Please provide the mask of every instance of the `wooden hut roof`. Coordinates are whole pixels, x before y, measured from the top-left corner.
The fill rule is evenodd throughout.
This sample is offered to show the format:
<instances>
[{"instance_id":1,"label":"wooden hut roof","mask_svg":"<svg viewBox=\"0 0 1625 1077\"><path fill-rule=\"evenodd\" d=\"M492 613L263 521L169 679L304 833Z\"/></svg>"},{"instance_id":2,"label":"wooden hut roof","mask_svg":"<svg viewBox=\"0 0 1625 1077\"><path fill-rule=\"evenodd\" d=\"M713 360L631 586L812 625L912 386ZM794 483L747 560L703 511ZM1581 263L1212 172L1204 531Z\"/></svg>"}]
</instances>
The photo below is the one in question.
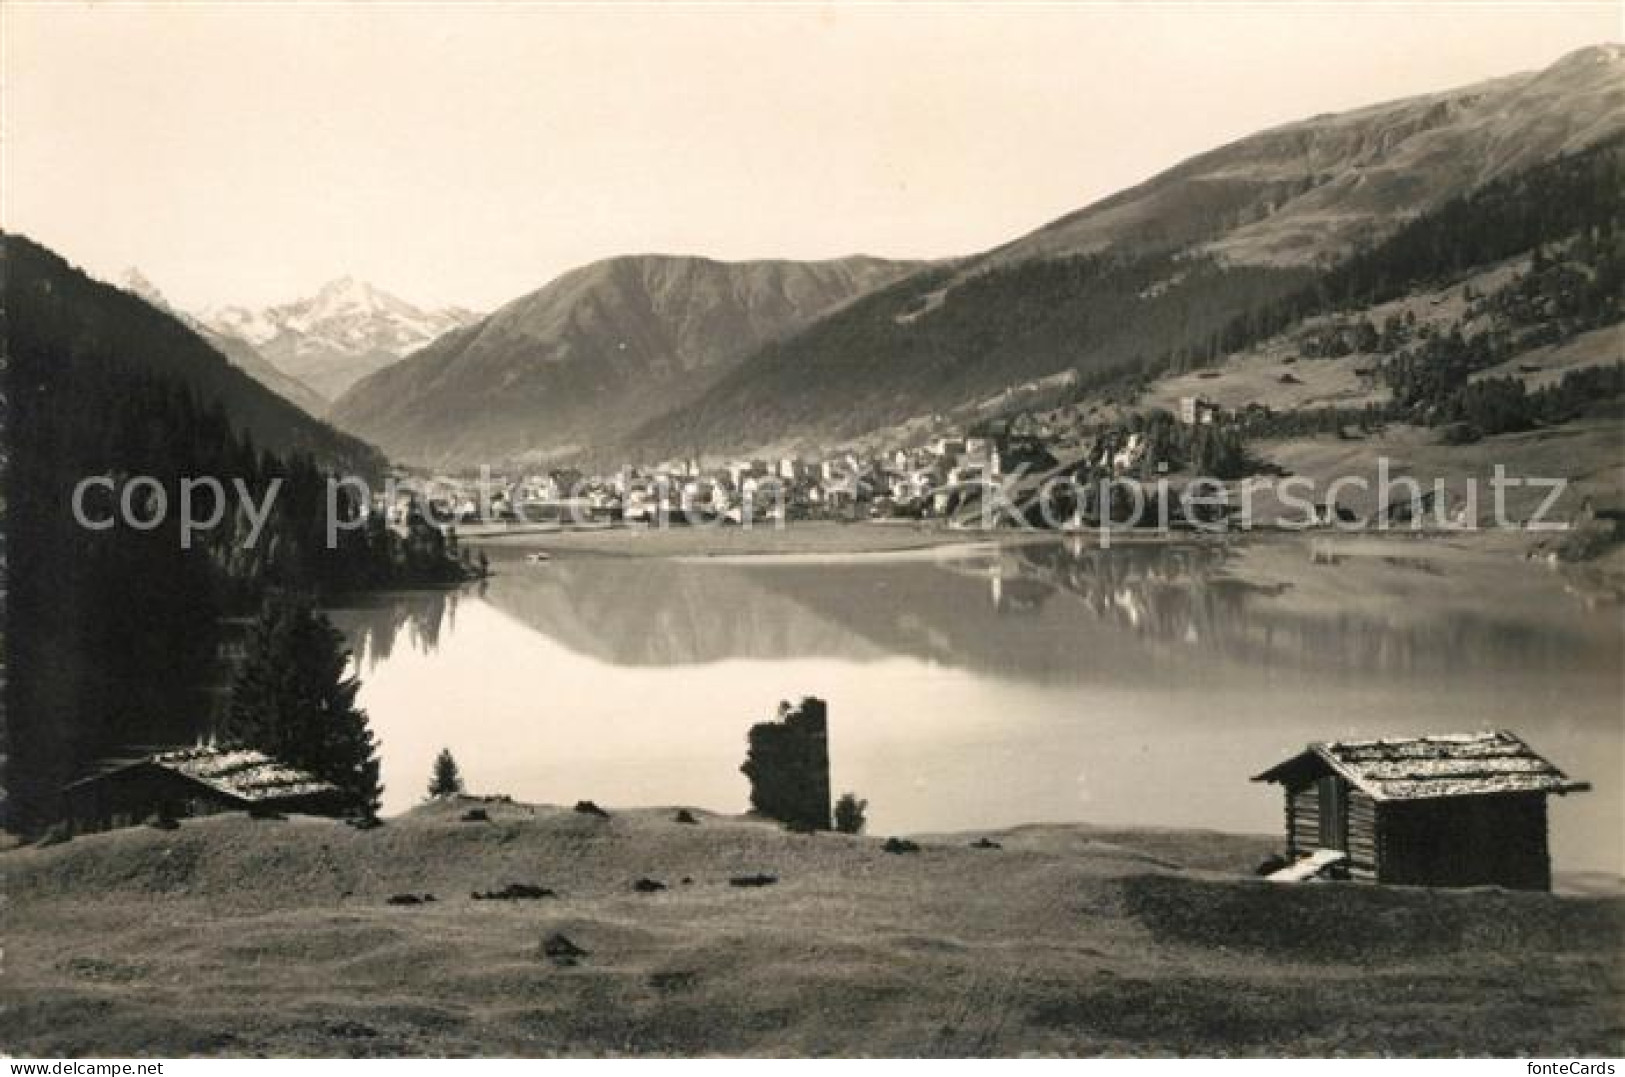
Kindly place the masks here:
<instances>
[{"instance_id":1,"label":"wooden hut roof","mask_svg":"<svg viewBox=\"0 0 1625 1077\"><path fill-rule=\"evenodd\" d=\"M335 786L256 750L234 749L195 748L163 753L152 757L152 762L243 800L262 801L298 796L336 792Z\"/></svg>"},{"instance_id":2,"label":"wooden hut roof","mask_svg":"<svg viewBox=\"0 0 1625 1077\"><path fill-rule=\"evenodd\" d=\"M160 752L105 769L98 774L73 784L78 785L130 767L156 766L183 776L239 800L253 803L273 801L285 798L338 792L337 787L257 750L199 747Z\"/></svg>"},{"instance_id":3,"label":"wooden hut roof","mask_svg":"<svg viewBox=\"0 0 1625 1077\"><path fill-rule=\"evenodd\" d=\"M1256 781L1292 782L1296 778L1329 768L1378 801L1412 800L1445 797L1535 793L1562 794L1589 790L1589 784L1572 780L1509 731L1483 732L1319 743L1311 744L1307 750L1254 777Z\"/></svg>"}]
</instances>

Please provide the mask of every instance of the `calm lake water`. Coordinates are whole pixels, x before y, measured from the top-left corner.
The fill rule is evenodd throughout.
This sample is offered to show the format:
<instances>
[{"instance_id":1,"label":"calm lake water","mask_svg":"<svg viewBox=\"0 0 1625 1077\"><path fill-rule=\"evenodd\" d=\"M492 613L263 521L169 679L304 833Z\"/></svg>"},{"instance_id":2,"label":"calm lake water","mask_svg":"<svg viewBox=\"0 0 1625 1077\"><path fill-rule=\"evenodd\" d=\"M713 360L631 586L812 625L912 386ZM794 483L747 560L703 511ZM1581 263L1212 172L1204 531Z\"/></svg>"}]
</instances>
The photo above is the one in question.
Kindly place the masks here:
<instances>
[{"instance_id":1,"label":"calm lake water","mask_svg":"<svg viewBox=\"0 0 1625 1077\"><path fill-rule=\"evenodd\" d=\"M353 645L365 705L381 742L388 813L420 800L434 754L450 746L473 790L541 802L696 806L728 812L745 810L744 747L747 726L772 715L779 700L817 694L830 702L833 786L868 798L871 832L883 834L985 828L1045 820L1276 833L1283 813L1278 790L1248 778L1315 739L1509 728L1595 791L1551 800L1555 867L1620 873L1625 859L1625 730L1620 607L1590 608L1547 571L1498 556L1399 544L1344 545L1335 564L1311 564L1308 544L1285 540L1238 546L1116 547L1068 541L901 559L680 561L576 555L530 566L521 547L491 548L495 577L457 592L393 594L333 614Z\"/></svg>"}]
</instances>

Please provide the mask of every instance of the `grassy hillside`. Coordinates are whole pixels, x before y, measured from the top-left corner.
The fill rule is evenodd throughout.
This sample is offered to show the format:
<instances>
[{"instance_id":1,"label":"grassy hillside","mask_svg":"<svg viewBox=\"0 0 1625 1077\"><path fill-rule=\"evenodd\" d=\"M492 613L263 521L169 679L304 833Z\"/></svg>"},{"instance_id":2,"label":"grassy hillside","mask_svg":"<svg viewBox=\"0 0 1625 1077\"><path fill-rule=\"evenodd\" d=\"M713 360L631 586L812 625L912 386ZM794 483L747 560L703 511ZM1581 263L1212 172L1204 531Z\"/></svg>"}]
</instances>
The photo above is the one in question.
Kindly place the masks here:
<instances>
[{"instance_id":1,"label":"grassy hillside","mask_svg":"<svg viewBox=\"0 0 1625 1077\"><path fill-rule=\"evenodd\" d=\"M9 1052L44 1055L845 1054L905 1055L1343 1053L1601 1055L1620 1052L1625 901L1483 891L1453 893L1346 885L1284 887L1243 877L1272 841L1207 833L1031 827L994 835L1003 848L971 848L972 834L923 840L919 853L886 854L877 838L793 835L757 822L698 814L699 826L675 824L669 811L615 812L608 821L550 808L487 804L489 822L459 822L465 804L436 804L366 833L321 820L255 821L233 816L184 823L178 831L135 829L0 854L7 883L7 959L0 1041ZM545 885L557 898L476 902L469 895L513 883ZM572 964L548 955L543 943L558 933L586 952ZM390 905L391 895L429 892L432 904ZM730 878L772 874L775 885L739 888ZM636 893L638 878L664 882L666 891Z\"/></svg>"},{"instance_id":2,"label":"grassy hillside","mask_svg":"<svg viewBox=\"0 0 1625 1077\"><path fill-rule=\"evenodd\" d=\"M791 338L768 345L701 398L651 421L628 440L642 456L733 449L799 438L814 444L847 438L916 415L948 410L1022 382L1070 370L1084 387L1139 372L1167 353L1205 342L1229 324L1238 310L1255 309L1294 293L1312 278L1306 270L1262 267L1229 267L1204 259L1099 255L1039 261L992 270L942 294L952 269L933 270L866 297Z\"/></svg>"},{"instance_id":3,"label":"grassy hillside","mask_svg":"<svg viewBox=\"0 0 1625 1077\"><path fill-rule=\"evenodd\" d=\"M1187 160L1137 186L1068 215L992 253L993 261L1010 262L1147 244L1198 248L1241 264L1318 264L1372 243L1401 222L1483 184L1527 170L1550 158L1576 152L1625 130L1625 47L1606 44L1576 50L1545 69L1330 115L1321 115L1260 132Z\"/></svg>"},{"instance_id":4,"label":"grassy hillside","mask_svg":"<svg viewBox=\"0 0 1625 1077\"><path fill-rule=\"evenodd\" d=\"M1219 462L1228 478L1287 460L1274 456L1273 441L1320 437L1340 440L1339 454L1368 466L1392 447L1381 436L1387 424L1406 424L1406 449L1396 468L1425 457L1445 470L1419 476L1463 479L1468 461L1488 469L1490 450L1508 453L1497 460L1519 473L1568 478L1577 490L1605 494L1614 482L1596 477L1618 454L1618 418L1625 413L1621 343L1625 271L1625 143L1615 139L1492 182L1411 221L1386 240L1317 276L1310 285L1274 302L1237 313L1199 349L1173 354L1109 388L1077 384L1067 402L1014 400L1001 413L1055 434L1087 440L1104 431L1156 430L1150 464L1196 465L1173 420L1181 401L1199 397L1226 410L1212 429L1214 438L1252 446ZM1538 449L1556 428L1603 422L1587 453L1553 460ZM1467 446L1481 439L1498 439L1477 451L1416 453L1415 446ZM1578 493L1563 508L1576 508Z\"/></svg>"}]
</instances>

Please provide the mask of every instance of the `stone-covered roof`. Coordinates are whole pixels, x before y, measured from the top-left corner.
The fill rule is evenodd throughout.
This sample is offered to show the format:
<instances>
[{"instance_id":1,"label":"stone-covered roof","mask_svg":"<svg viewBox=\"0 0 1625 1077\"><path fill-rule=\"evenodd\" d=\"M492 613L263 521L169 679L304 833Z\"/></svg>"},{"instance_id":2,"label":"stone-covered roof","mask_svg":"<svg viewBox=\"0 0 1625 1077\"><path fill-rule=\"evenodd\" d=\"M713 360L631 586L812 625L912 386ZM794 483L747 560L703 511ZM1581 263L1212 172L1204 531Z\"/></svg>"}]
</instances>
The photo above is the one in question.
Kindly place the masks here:
<instances>
[{"instance_id":1,"label":"stone-covered roof","mask_svg":"<svg viewBox=\"0 0 1625 1077\"><path fill-rule=\"evenodd\" d=\"M271 801L285 798L337 792L337 788L331 784L277 760L257 750L235 749L194 748L160 753L149 758L152 764L171 770L234 797L251 802Z\"/></svg>"},{"instance_id":2,"label":"stone-covered roof","mask_svg":"<svg viewBox=\"0 0 1625 1077\"><path fill-rule=\"evenodd\" d=\"M1326 768L1335 772L1376 800L1387 801L1503 794L1581 792L1590 788L1588 783L1574 781L1509 731L1484 732L1312 743L1306 751L1256 776L1254 780L1292 783L1294 777Z\"/></svg>"}]
</instances>

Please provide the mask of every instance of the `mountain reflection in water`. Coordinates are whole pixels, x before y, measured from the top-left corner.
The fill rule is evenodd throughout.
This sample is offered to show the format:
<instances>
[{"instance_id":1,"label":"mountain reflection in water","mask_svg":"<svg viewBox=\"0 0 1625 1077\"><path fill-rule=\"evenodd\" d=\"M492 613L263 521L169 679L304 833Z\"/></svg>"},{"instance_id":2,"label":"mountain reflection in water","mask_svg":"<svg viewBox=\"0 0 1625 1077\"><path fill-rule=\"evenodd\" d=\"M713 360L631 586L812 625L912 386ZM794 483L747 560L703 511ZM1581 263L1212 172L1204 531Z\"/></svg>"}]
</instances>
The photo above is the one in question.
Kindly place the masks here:
<instances>
[{"instance_id":1,"label":"mountain reflection in water","mask_svg":"<svg viewBox=\"0 0 1625 1077\"><path fill-rule=\"evenodd\" d=\"M1201 663L1205 657L1338 675L1543 669L1618 676L1618 617L1587 612L1550 594L1549 611L1474 599L1458 609L1388 611L1352 608L1302 609L1280 602L1292 585L1251 583L1226 571L1237 554L1221 545L1098 547L1056 542L940 561L725 564L602 558L561 559L541 568L505 558L496 577L459 592L393 593L344 614L365 667L387 660L403 637L412 648L434 650L443 631L453 631L458 601L484 601L578 654L621 666L704 664L727 660L826 657L863 661L905 655L995 675L1044 683L1116 677L1137 680L1150 668ZM1425 561L1389 560L1395 574L1444 572ZM1551 592L1549 581L1538 580L1533 591Z\"/></svg>"},{"instance_id":2,"label":"mountain reflection in water","mask_svg":"<svg viewBox=\"0 0 1625 1077\"><path fill-rule=\"evenodd\" d=\"M1621 844L1621 626L1617 610L1586 610L1544 573L1502 559L1393 556L1391 550L1316 566L1300 546L1134 545L1102 550L1087 541L1054 541L930 559L684 561L578 556L527 566L519 549L492 549L497 576L458 592L395 593L334 614L355 649L363 696L384 741L388 809L408 807L442 742L450 745L476 784L527 799L696 804L728 811L743 808L744 781L737 773L745 729L783 697L814 693L831 699L835 783L870 797L875 825L886 830L952 829L1056 818L1274 831L1280 815L1274 792L1246 778L1309 740L1488 727L1514 728L1598 790L1553 805L1559 863L1618 870Z\"/></svg>"}]
</instances>

